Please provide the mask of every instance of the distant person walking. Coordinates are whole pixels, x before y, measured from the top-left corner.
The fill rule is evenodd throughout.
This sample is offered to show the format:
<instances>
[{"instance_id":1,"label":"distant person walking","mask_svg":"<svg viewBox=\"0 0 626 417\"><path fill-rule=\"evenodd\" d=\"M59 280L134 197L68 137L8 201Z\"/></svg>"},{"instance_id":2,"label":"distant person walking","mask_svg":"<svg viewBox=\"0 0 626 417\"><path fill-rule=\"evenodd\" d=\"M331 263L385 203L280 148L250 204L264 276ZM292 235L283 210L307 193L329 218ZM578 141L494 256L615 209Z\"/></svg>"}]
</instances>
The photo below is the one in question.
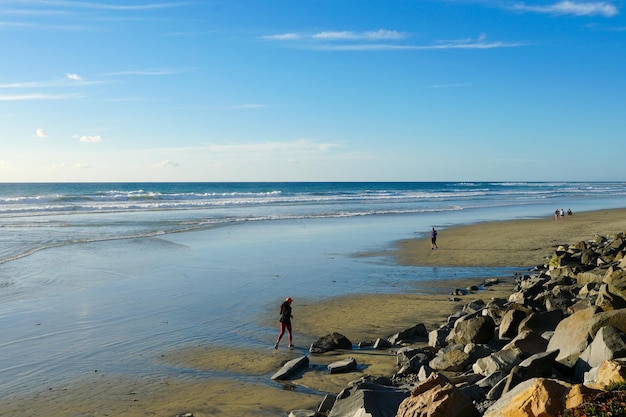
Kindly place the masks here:
<instances>
[{"instance_id":1,"label":"distant person walking","mask_svg":"<svg viewBox=\"0 0 626 417\"><path fill-rule=\"evenodd\" d=\"M274 347L277 350L281 339L287 330L288 333L289 348L293 348L292 331L291 319L293 318L292 313L292 309L291 305L292 301L293 301L291 297L287 297L280 307L280 317L279 321L280 325L280 332Z\"/></svg>"},{"instance_id":2,"label":"distant person walking","mask_svg":"<svg viewBox=\"0 0 626 417\"><path fill-rule=\"evenodd\" d=\"M568 218L571 218L573 214L572 210L569 208L568 207L567 214Z\"/></svg>"},{"instance_id":3,"label":"distant person walking","mask_svg":"<svg viewBox=\"0 0 626 417\"><path fill-rule=\"evenodd\" d=\"M431 234L431 250L434 249L438 248L437 244L436 242L438 233L435 228L436 227L432 227Z\"/></svg>"}]
</instances>

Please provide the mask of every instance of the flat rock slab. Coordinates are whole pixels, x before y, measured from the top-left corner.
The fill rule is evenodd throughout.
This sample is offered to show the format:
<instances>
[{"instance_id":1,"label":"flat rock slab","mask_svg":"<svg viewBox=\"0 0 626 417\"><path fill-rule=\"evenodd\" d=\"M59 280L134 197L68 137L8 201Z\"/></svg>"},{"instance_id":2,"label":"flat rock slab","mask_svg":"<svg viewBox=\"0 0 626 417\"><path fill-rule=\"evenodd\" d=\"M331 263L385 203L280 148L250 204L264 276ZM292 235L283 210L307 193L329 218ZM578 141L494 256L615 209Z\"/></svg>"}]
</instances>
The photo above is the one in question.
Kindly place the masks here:
<instances>
[{"instance_id":1,"label":"flat rock slab","mask_svg":"<svg viewBox=\"0 0 626 417\"><path fill-rule=\"evenodd\" d=\"M284 364L282 368L271 377L272 380L283 380L288 379L303 369L308 368L309 363L309 359L306 355L292 360Z\"/></svg>"},{"instance_id":2,"label":"flat rock slab","mask_svg":"<svg viewBox=\"0 0 626 417\"><path fill-rule=\"evenodd\" d=\"M353 371L357 368L357 363L355 359L351 357L349 357L343 360L334 362L328 365L328 373L330 374L345 373Z\"/></svg>"}]
</instances>

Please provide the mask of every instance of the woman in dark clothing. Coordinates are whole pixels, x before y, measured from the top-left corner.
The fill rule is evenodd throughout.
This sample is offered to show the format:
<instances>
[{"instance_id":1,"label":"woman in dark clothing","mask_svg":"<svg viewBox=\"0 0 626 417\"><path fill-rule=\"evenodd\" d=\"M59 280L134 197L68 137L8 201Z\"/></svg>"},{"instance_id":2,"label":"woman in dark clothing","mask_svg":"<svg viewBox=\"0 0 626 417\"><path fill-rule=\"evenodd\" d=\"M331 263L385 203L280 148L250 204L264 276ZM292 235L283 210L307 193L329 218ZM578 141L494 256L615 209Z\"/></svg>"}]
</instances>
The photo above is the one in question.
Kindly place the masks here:
<instances>
[{"instance_id":1,"label":"woman in dark clothing","mask_svg":"<svg viewBox=\"0 0 626 417\"><path fill-rule=\"evenodd\" d=\"M291 318L293 318L292 313L291 303L293 301L291 297L287 297L285 301L281 304L280 309L280 332L274 347L276 349L278 349L279 343L284 334L286 329L288 333L289 348L293 348L292 333Z\"/></svg>"}]
</instances>

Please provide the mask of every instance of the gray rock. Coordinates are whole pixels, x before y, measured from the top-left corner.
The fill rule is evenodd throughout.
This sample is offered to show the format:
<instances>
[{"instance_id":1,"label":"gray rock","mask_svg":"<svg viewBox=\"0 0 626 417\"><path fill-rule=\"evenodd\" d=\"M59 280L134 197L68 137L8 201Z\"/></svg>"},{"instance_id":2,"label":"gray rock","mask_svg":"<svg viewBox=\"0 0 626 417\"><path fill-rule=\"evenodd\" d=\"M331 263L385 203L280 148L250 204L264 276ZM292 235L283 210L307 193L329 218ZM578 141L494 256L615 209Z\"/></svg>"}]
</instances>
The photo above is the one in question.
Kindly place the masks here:
<instances>
[{"instance_id":1,"label":"gray rock","mask_svg":"<svg viewBox=\"0 0 626 417\"><path fill-rule=\"evenodd\" d=\"M315 417L319 415L316 411L312 410L298 409L300 410L293 410L289 413L288 417Z\"/></svg>"},{"instance_id":2,"label":"gray rock","mask_svg":"<svg viewBox=\"0 0 626 417\"><path fill-rule=\"evenodd\" d=\"M476 373L486 376L498 371L508 372L516 365L522 361L521 352L515 348L511 348L498 351L487 357L477 360L472 366L472 370Z\"/></svg>"},{"instance_id":3,"label":"gray rock","mask_svg":"<svg viewBox=\"0 0 626 417\"><path fill-rule=\"evenodd\" d=\"M620 330L612 326L605 326L599 330L593 340L585 350L579 357L575 367L575 373L577 380L581 381L584 377L584 373L595 367L599 366L602 362L616 358L626 357L626 334Z\"/></svg>"},{"instance_id":4,"label":"gray rock","mask_svg":"<svg viewBox=\"0 0 626 417\"><path fill-rule=\"evenodd\" d=\"M369 383L361 383L342 391L327 417L349 417L360 416L383 417L395 417L396 413L401 402L411 394L405 390L399 390L392 388Z\"/></svg>"},{"instance_id":5,"label":"gray rock","mask_svg":"<svg viewBox=\"0 0 626 417\"><path fill-rule=\"evenodd\" d=\"M429 333L428 340L428 345L432 347L441 347L447 344L446 340L449 335L451 331L451 327L447 325L434 330Z\"/></svg>"},{"instance_id":6,"label":"gray rock","mask_svg":"<svg viewBox=\"0 0 626 417\"><path fill-rule=\"evenodd\" d=\"M309 359L306 355L298 358L291 360L284 364L282 368L271 377L271 379L276 380L283 380L288 379L296 374L303 369L308 368L309 363Z\"/></svg>"},{"instance_id":7,"label":"gray rock","mask_svg":"<svg viewBox=\"0 0 626 417\"><path fill-rule=\"evenodd\" d=\"M448 340L453 340L455 343L462 344L474 343L483 344L488 342L495 337L495 322L490 316L477 316L479 317L466 316L456 321L453 330L449 335Z\"/></svg>"},{"instance_id":8,"label":"gray rock","mask_svg":"<svg viewBox=\"0 0 626 417\"><path fill-rule=\"evenodd\" d=\"M329 374L346 373L357 369L357 363L355 359L349 356L348 358L338 361L332 363L327 366L328 372Z\"/></svg>"},{"instance_id":9,"label":"gray rock","mask_svg":"<svg viewBox=\"0 0 626 417\"><path fill-rule=\"evenodd\" d=\"M312 353L322 353L338 349L352 350L352 342L347 338L339 333L333 333L323 337L312 343L309 350Z\"/></svg>"},{"instance_id":10,"label":"gray rock","mask_svg":"<svg viewBox=\"0 0 626 417\"><path fill-rule=\"evenodd\" d=\"M441 349L437 354L430 362L430 367L435 370L442 371L451 371L462 372L470 363L470 355L464 352L462 345L453 345L448 347Z\"/></svg>"},{"instance_id":11,"label":"gray rock","mask_svg":"<svg viewBox=\"0 0 626 417\"><path fill-rule=\"evenodd\" d=\"M404 330L389 337L388 339L391 344L412 343L421 339L424 339L428 337L428 333L426 329L425 325L420 323L410 328Z\"/></svg>"},{"instance_id":12,"label":"gray rock","mask_svg":"<svg viewBox=\"0 0 626 417\"><path fill-rule=\"evenodd\" d=\"M548 340L534 332L526 330L522 332L502 348L504 349L517 348L522 354L522 356L529 356L546 351L548 344Z\"/></svg>"}]
</instances>

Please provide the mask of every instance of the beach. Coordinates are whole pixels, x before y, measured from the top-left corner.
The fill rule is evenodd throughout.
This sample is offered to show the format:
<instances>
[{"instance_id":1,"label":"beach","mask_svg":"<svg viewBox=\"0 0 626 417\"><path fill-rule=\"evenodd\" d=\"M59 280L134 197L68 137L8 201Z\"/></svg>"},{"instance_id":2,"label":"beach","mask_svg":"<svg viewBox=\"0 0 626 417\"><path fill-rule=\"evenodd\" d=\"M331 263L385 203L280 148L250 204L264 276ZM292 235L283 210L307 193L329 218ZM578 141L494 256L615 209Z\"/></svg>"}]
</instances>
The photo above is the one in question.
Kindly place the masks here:
<instances>
[{"instance_id":1,"label":"beach","mask_svg":"<svg viewBox=\"0 0 626 417\"><path fill-rule=\"evenodd\" d=\"M48 416L53 415L89 416L173 416L190 412L195 416L239 416L248 413L263 416L287 415L290 410L303 408L316 409L324 392L337 393L350 382L364 375L389 376L395 371L396 358L393 352L364 349L311 356L311 370L289 383L272 382L269 377L286 361L308 353L308 346L296 340L297 349L291 351L286 348L286 340L277 352L269 346L262 349L238 348L202 343L192 346L178 347L161 354L160 360L164 365L183 366L190 371L178 378L166 377L119 376L94 370L72 383L47 388L34 394L5 398L0 404L0 415ZM543 262L556 245L590 239L596 236L626 231L626 208L576 213L571 217L557 220L553 217L478 223L439 230L438 249L430 250L430 238L404 239L384 254L396 257L400 264L422 266L517 266L530 268ZM342 333L354 343L386 336L421 322L430 330L441 324L450 313L464 304L476 299L488 300L495 297L507 297L513 289L513 276L503 280L501 284L461 297L461 301L451 301L448 294L440 290L480 284L486 276L460 281L421 283L426 291L429 285L437 289L430 294L361 294L327 298L323 300L307 299L293 301L295 330L302 339L311 340L333 332ZM327 364L348 356L354 357L361 366L358 372L328 376L324 369ZM214 371L207 378L207 370L225 372L225 378L216 377ZM268 317L250 318L265 323Z\"/></svg>"}]
</instances>

